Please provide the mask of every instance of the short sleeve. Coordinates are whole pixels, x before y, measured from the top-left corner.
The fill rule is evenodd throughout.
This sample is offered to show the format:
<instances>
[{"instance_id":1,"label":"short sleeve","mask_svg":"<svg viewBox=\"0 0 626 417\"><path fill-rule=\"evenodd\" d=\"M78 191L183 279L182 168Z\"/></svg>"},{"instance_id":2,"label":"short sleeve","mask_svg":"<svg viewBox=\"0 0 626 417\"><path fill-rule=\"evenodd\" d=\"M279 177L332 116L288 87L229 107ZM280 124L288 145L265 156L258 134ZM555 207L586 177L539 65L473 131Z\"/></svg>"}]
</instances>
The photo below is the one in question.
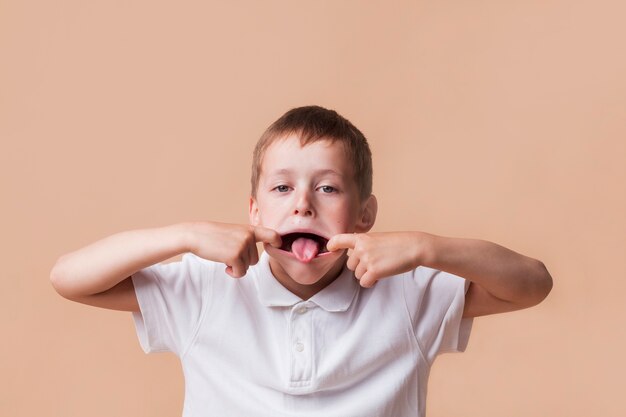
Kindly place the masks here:
<instances>
[{"instance_id":1,"label":"short sleeve","mask_svg":"<svg viewBox=\"0 0 626 417\"><path fill-rule=\"evenodd\" d=\"M470 281L456 275L430 268L420 266L408 274L405 284L405 295L411 318L415 335L423 354L430 364L440 353L462 352L466 349L474 318L462 318L465 302L465 295L470 285Z\"/></svg>"},{"instance_id":2,"label":"short sleeve","mask_svg":"<svg viewBox=\"0 0 626 417\"><path fill-rule=\"evenodd\" d=\"M145 353L160 352L172 352L181 356L197 330L208 302L209 285L214 266L190 253L186 253L179 262L163 263L152 265L133 274L132 279L140 310L132 313L133 319L140 344Z\"/></svg>"}]
</instances>

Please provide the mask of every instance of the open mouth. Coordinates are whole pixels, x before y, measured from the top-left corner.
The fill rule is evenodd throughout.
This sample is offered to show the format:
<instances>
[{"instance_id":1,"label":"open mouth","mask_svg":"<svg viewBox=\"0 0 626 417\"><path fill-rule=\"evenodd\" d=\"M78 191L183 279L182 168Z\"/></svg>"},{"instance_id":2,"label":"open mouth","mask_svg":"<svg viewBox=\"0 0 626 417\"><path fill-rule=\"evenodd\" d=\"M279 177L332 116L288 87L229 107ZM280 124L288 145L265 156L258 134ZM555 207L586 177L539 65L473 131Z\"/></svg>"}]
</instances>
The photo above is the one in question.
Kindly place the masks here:
<instances>
[{"instance_id":1,"label":"open mouth","mask_svg":"<svg viewBox=\"0 0 626 417\"><path fill-rule=\"evenodd\" d=\"M309 262L314 258L318 256L329 252L326 247L328 240L327 238L311 233L294 232L296 233L289 233L281 236L282 242L281 250L291 253L299 260L303 262Z\"/></svg>"},{"instance_id":2,"label":"open mouth","mask_svg":"<svg viewBox=\"0 0 626 417\"><path fill-rule=\"evenodd\" d=\"M308 233L301 233L297 232L295 233L291 233L281 236L282 241L282 245L280 249L290 252L292 251L292 247L294 242L299 239L307 239L311 241L316 243L318 247L318 253L323 253L328 252L326 245L329 240L316 234Z\"/></svg>"}]
</instances>

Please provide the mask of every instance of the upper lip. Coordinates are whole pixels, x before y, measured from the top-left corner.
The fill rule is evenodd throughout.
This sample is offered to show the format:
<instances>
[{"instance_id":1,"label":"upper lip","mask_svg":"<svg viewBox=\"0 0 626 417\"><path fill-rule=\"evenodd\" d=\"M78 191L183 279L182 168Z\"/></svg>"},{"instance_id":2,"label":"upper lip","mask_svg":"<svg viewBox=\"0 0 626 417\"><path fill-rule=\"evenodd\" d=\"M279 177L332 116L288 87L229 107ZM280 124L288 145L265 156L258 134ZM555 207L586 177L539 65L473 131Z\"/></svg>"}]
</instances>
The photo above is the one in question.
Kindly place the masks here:
<instances>
[{"instance_id":1,"label":"upper lip","mask_svg":"<svg viewBox=\"0 0 626 417\"><path fill-rule=\"evenodd\" d=\"M297 228L280 234L282 242L280 249L287 251L292 251L292 244L294 243L296 236L286 237L295 234L307 234L319 237L314 239L318 244L319 253L323 253L328 252L326 246L329 240L326 236L321 234L315 230L308 228Z\"/></svg>"},{"instance_id":2,"label":"upper lip","mask_svg":"<svg viewBox=\"0 0 626 417\"><path fill-rule=\"evenodd\" d=\"M327 235L323 234L316 230L308 228L297 228L299 229L287 230L289 231L279 232L279 233L281 237L294 233L308 233L316 235L321 237L327 240L331 240L330 239Z\"/></svg>"}]
</instances>

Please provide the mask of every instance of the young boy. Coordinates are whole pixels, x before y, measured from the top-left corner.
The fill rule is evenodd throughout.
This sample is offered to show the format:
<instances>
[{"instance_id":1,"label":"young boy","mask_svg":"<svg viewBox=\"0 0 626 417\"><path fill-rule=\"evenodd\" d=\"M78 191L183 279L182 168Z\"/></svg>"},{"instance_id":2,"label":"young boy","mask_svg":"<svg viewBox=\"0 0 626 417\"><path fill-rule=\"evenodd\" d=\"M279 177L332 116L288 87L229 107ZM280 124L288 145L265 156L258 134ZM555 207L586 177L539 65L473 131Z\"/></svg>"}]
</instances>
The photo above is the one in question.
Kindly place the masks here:
<instances>
[{"instance_id":1,"label":"young boy","mask_svg":"<svg viewBox=\"0 0 626 417\"><path fill-rule=\"evenodd\" d=\"M536 305L548 295L553 281L542 263L490 242L437 236L422 232L369 233L377 216L377 202L372 192L372 166L370 149L362 133L338 113L314 105L290 110L267 129L254 150L249 211L250 226L208 222L187 222L159 228L127 231L113 235L61 257L51 272L51 283L62 296L75 301L104 308L131 311L142 348L146 352L171 351L180 357L185 377L184 417L217 416L424 416L428 373L438 353L466 350L473 317L516 310ZM158 263L184 252L181 262ZM256 242L263 242L265 250L259 258Z\"/></svg>"}]
</instances>

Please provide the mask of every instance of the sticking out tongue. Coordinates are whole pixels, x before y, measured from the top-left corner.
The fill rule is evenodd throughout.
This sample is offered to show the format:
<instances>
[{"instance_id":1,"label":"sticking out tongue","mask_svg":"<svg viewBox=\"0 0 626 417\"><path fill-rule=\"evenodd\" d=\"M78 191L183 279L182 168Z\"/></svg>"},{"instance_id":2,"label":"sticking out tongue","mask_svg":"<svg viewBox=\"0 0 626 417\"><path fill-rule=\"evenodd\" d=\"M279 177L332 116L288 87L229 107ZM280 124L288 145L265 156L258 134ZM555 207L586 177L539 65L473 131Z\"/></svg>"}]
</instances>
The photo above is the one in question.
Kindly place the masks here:
<instances>
[{"instance_id":1,"label":"sticking out tongue","mask_svg":"<svg viewBox=\"0 0 626 417\"><path fill-rule=\"evenodd\" d=\"M292 244L291 248L292 252L299 261L307 263L317 256L319 250L318 243L314 240L302 237L295 240Z\"/></svg>"}]
</instances>

